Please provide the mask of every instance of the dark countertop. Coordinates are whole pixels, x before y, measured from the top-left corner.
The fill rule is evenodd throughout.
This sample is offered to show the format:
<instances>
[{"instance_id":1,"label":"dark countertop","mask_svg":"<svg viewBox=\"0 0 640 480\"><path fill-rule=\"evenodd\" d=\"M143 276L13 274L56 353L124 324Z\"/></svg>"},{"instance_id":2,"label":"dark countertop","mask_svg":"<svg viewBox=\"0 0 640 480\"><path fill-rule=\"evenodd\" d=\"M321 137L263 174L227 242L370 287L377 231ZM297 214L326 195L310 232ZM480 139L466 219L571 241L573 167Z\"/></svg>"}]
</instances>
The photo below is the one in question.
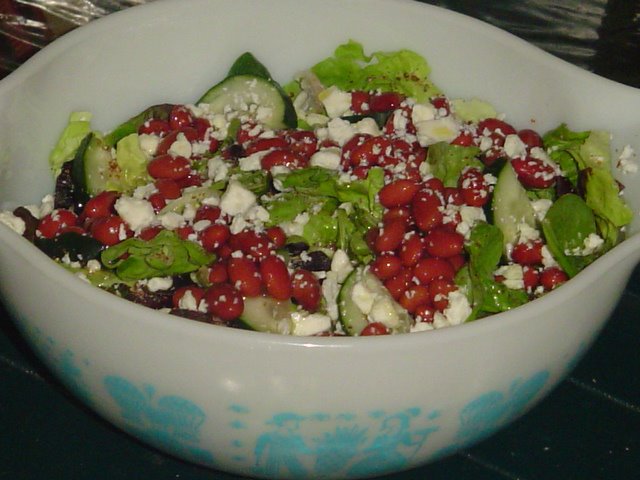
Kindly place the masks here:
<instances>
[{"instance_id":1,"label":"dark countertop","mask_svg":"<svg viewBox=\"0 0 640 480\"><path fill-rule=\"evenodd\" d=\"M386 477L390 480L428 479L457 480L629 480L640 477L640 268L637 268L608 324L597 341L567 379L533 410L509 427L483 442L454 456L418 469ZM182 479L230 480L238 477L200 468L169 457L145 446L101 420L68 394L35 358L17 333L6 311L0 302L0 479ZM546 0L498 0L491 2L452 0L430 2L480 18L512 32L564 59L609 78L640 88L640 2L619 0L568 0L561 2ZM33 5L50 3L0 0L0 77L5 75L60 33L91 18L145 0L67 2L84 5L86 16L76 15L69 21ZM25 18L34 22L28 36L17 35L17 25Z\"/></svg>"}]
</instances>

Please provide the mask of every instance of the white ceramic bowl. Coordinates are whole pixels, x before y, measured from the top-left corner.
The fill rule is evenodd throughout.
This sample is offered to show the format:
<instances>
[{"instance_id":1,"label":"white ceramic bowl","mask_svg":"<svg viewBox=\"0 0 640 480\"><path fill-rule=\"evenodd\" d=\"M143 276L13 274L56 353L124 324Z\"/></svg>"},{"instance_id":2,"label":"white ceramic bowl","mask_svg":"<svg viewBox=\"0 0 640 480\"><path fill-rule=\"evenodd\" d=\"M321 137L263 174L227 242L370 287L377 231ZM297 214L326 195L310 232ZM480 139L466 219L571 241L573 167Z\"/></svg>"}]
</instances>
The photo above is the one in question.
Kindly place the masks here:
<instances>
[{"instance_id":1,"label":"white ceramic bowl","mask_svg":"<svg viewBox=\"0 0 640 480\"><path fill-rule=\"evenodd\" d=\"M93 288L55 265L31 245L0 225L0 290L21 331L44 361L82 400L114 424L154 446L188 460L242 475L279 478L359 478L407 469L435 459L485 437L529 409L566 375L605 323L640 256L640 225L637 216L628 232L631 237L558 290L519 309L466 325L422 334L365 338L293 338L210 326L149 310ZM0 83L0 210L38 201L54 186L45 160L71 110L92 110L96 128L105 130L149 105L162 101L190 102L222 75L238 54L249 49L265 62L277 79L287 80L298 70L330 54L338 44L352 37L371 50L409 47L425 55L434 69L433 79L452 96L477 96L493 103L514 125L544 130L566 120L574 129L603 128L613 132L615 147L640 146L637 113L640 109L640 93L575 68L495 28L444 10L409 1L375 0L304 2L297 0L159 0L94 22L59 39ZM636 213L640 208L640 178L625 175L626 197Z\"/></svg>"}]
</instances>

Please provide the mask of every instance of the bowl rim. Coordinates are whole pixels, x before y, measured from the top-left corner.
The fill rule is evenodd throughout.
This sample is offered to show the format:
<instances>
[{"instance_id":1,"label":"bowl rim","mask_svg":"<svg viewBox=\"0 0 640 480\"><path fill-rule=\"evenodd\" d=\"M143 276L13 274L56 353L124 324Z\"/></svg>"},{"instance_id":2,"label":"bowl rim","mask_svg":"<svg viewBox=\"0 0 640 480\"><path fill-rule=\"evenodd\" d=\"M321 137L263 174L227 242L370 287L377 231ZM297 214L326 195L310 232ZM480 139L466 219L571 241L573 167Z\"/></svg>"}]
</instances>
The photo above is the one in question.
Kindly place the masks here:
<instances>
[{"instance_id":1,"label":"bowl rim","mask_svg":"<svg viewBox=\"0 0 640 480\"><path fill-rule=\"evenodd\" d=\"M421 347L434 343L448 343L505 329L510 325L515 326L574 297L598 279L598 273L614 267L619 262L640 257L640 233L636 233L588 267L560 289L549 293L514 310L500 313L459 326L409 334L362 338L356 337L299 337L250 331L203 323L157 311L117 297L91 285L63 269L33 245L25 241L15 242L15 233L2 225L0 229L0 242L5 243L33 267L65 289L78 294L86 301L95 302L107 309L119 311L128 318L134 318L152 328L163 328L186 337L196 336L214 340L247 343L253 346L303 348L320 347L331 350L360 348L371 349L406 348L415 344ZM449 17L469 28L481 30L485 34L512 42L513 47L538 57L539 61L548 63L586 81L602 82L608 88L615 88L636 95L640 94L640 89L619 83L583 69L549 53L511 33L470 16L434 5L410 0L352 0L370 5L372 1L389 8L399 5L409 8L427 9L442 17ZM0 95L18 86L24 79L37 72L48 60L97 32L110 28L112 24L146 14L147 10L158 12L166 8L174 8L185 0L156 0L153 2L137 5L92 21L67 33L34 55L15 71L0 81ZM205 0L189 0L204 3Z\"/></svg>"}]
</instances>

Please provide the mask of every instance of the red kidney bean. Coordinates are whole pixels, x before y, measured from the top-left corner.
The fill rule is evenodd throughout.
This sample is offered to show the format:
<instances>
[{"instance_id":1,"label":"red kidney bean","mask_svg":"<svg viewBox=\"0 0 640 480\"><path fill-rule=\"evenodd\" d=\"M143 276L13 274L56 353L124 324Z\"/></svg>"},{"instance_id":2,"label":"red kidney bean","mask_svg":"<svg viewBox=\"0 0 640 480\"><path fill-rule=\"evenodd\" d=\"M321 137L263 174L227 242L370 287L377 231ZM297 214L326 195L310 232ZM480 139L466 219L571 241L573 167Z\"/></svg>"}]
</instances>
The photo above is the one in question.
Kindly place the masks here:
<instances>
[{"instance_id":1,"label":"red kidney bean","mask_svg":"<svg viewBox=\"0 0 640 480\"><path fill-rule=\"evenodd\" d=\"M344 170L348 170L351 165L350 158L353 150L357 147L363 144L367 139L372 138L371 134L359 133L351 137L343 146L341 150L341 164Z\"/></svg>"},{"instance_id":2,"label":"red kidney bean","mask_svg":"<svg viewBox=\"0 0 640 480\"><path fill-rule=\"evenodd\" d=\"M540 272L539 282L543 287L546 291L552 290L564 283L569 279L568 275L559 267L548 267Z\"/></svg>"},{"instance_id":3,"label":"red kidney bean","mask_svg":"<svg viewBox=\"0 0 640 480\"><path fill-rule=\"evenodd\" d=\"M490 119L485 119L479 122L477 130L480 135L491 137L495 146L503 146L506 136L517 133L514 127L507 123L496 118L488 118Z\"/></svg>"},{"instance_id":4,"label":"red kidney bean","mask_svg":"<svg viewBox=\"0 0 640 480\"><path fill-rule=\"evenodd\" d=\"M374 166L379 164L385 157L387 150L390 146L390 140L383 136L377 136L366 139L363 143L356 146L351 150L349 158L349 163L351 167L368 166Z\"/></svg>"},{"instance_id":5,"label":"red kidney bean","mask_svg":"<svg viewBox=\"0 0 640 480\"><path fill-rule=\"evenodd\" d=\"M406 226L404 221L400 220L394 220L385 224L381 228L375 241L375 251L379 253L395 251L400 245L406 232Z\"/></svg>"},{"instance_id":6,"label":"red kidney bean","mask_svg":"<svg viewBox=\"0 0 640 480\"><path fill-rule=\"evenodd\" d=\"M149 175L155 179L170 179L177 180L182 179L188 176L190 172L190 163L186 158L181 156L173 157L167 153L154 158L148 163L147 168Z\"/></svg>"},{"instance_id":7,"label":"red kidney bean","mask_svg":"<svg viewBox=\"0 0 640 480\"><path fill-rule=\"evenodd\" d=\"M529 149L537 147L543 147L543 141L540 135L535 131L531 129L523 129L518 131L518 136L521 140Z\"/></svg>"},{"instance_id":8,"label":"red kidney bean","mask_svg":"<svg viewBox=\"0 0 640 480\"><path fill-rule=\"evenodd\" d=\"M413 276L413 271L409 268L404 268L395 276L383 282L385 286L394 299L398 300L410 284Z\"/></svg>"},{"instance_id":9,"label":"red kidney bean","mask_svg":"<svg viewBox=\"0 0 640 480\"><path fill-rule=\"evenodd\" d=\"M365 91L352 91L351 94L351 109L354 113L358 114L362 114L370 112L370 104L369 106L370 98L370 94Z\"/></svg>"},{"instance_id":10,"label":"red kidney bean","mask_svg":"<svg viewBox=\"0 0 640 480\"><path fill-rule=\"evenodd\" d=\"M210 287L206 290L204 298L207 303L209 312L224 321L230 321L239 317L242 313L244 309L244 301L238 290L228 284L218 284Z\"/></svg>"},{"instance_id":11,"label":"red kidney bean","mask_svg":"<svg viewBox=\"0 0 640 480\"><path fill-rule=\"evenodd\" d=\"M177 130L171 130L164 136L158 145L155 152L156 156L167 154L172 144L176 141L177 137L180 132Z\"/></svg>"},{"instance_id":12,"label":"red kidney bean","mask_svg":"<svg viewBox=\"0 0 640 480\"><path fill-rule=\"evenodd\" d=\"M179 198L181 195L181 189L175 180L170 179L166 178L160 178L155 181L154 184L159 193L165 200L169 200Z\"/></svg>"},{"instance_id":13,"label":"red kidney bean","mask_svg":"<svg viewBox=\"0 0 640 480\"><path fill-rule=\"evenodd\" d=\"M49 214L43 217L40 221L38 226L38 230L43 238L53 238L59 234L63 230L68 227L74 226L78 223L78 218L76 214L69 210L63 209L55 209Z\"/></svg>"},{"instance_id":14,"label":"red kidney bean","mask_svg":"<svg viewBox=\"0 0 640 480\"><path fill-rule=\"evenodd\" d=\"M386 185L379 191L379 200L382 205L387 208L400 207L409 205L421 186L410 180L400 179Z\"/></svg>"},{"instance_id":15,"label":"red kidney bean","mask_svg":"<svg viewBox=\"0 0 640 480\"><path fill-rule=\"evenodd\" d=\"M227 282L229 277L228 276L227 263L222 261L218 261L209 267L208 277L208 281L212 284L218 284Z\"/></svg>"},{"instance_id":16,"label":"red kidney bean","mask_svg":"<svg viewBox=\"0 0 640 480\"><path fill-rule=\"evenodd\" d=\"M138 134L142 135L143 134L162 136L166 135L171 129L168 122L163 120L157 119L149 119L142 124L138 129Z\"/></svg>"},{"instance_id":17,"label":"red kidney bean","mask_svg":"<svg viewBox=\"0 0 640 480\"><path fill-rule=\"evenodd\" d=\"M230 257L227 262L227 272L230 283L245 297L254 297L261 294L263 283L257 266L254 261L246 257Z\"/></svg>"},{"instance_id":18,"label":"red kidney bean","mask_svg":"<svg viewBox=\"0 0 640 480\"><path fill-rule=\"evenodd\" d=\"M190 293L193 297L197 306L204 297L205 292L202 288L195 285L189 285L187 286L179 287L172 296L172 302L173 308L177 309L181 308L180 306L180 302L184 296Z\"/></svg>"},{"instance_id":19,"label":"red kidney bean","mask_svg":"<svg viewBox=\"0 0 640 480\"><path fill-rule=\"evenodd\" d=\"M449 102L446 96L438 96L431 99L431 104L438 110L442 109L441 116L446 116L450 114L451 110Z\"/></svg>"},{"instance_id":20,"label":"red kidney bean","mask_svg":"<svg viewBox=\"0 0 640 480\"><path fill-rule=\"evenodd\" d=\"M523 280L524 286L526 291L530 293L534 291L540 282L540 275L538 271L534 268L530 266L523 266Z\"/></svg>"},{"instance_id":21,"label":"red kidney bean","mask_svg":"<svg viewBox=\"0 0 640 480\"><path fill-rule=\"evenodd\" d=\"M219 219L221 214L221 210L218 206L208 205L207 204L199 206L194 217L194 223L203 220L208 220L212 222L212 223Z\"/></svg>"},{"instance_id":22,"label":"red kidney bean","mask_svg":"<svg viewBox=\"0 0 640 480\"><path fill-rule=\"evenodd\" d=\"M286 300L290 298L292 293L291 280L286 264L281 258L272 255L262 259L259 265L260 272L268 295L277 300Z\"/></svg>"},{"instance_id":23,"label":"red kidney bean","mask_svg":"<svg viewBox=\"0 0 640 480\"><path fill-rule=\"evenodd\" d=\"M461 197L464 203L469 206L478 207L484 206L488 201L490 197L489 192L489 186L485 180L482 171L476 168L465 168L459 178L458 185Z\"/></svg>"},{"instance_id":24,"label":"red kidney bean","mask_svg":"<svg viewBox=\"0 0 640 480\"><path fill-rule=\"evenodd\" d=\"M359 334L361 336L371 336L386 335L390 334L389 329L383 323L379 322L373 322L365 326Z\"/></svg>"},{"instance_id":25,"label":"red kidney bean","mask_svg":"<svg viewBox=\"0 0 640 480\"><path fill-rule=\"evenodd\" d=\"M107 216L115 212L113 209L115 202L119 197L119 193L114 191L102 191L87 201L82 211L82 217L86 219L93 219Z\"/></svg>"},{"instance_id":26,"label":"red kidney bean","mask_svg":"<svg viewBox=\"0 0 640 480\"><path fill-rule=\"evenodd\" d=\"M511 253L511 259L516 263L523 265L534 265L541 264L543 259L542 250L543 242L538 240L528 242L518 243L513 246Z\"/></svg>"},{"instance_id":27,"label":"red kidney bean","mask_svg":"<svg viewBox=\"0 0 640 480\"><path fill-rule=\"evenodd\" d=\"M293 169L306 167L309 161L302 156L288 149L272 150L261 158L261 169L268 170L275 166L284 166Z\"/></svg>"},{"instance_id":28,"label":"red kidney bean","mask_svg":"<svg viewBox=\"0 0 640 480\"><path fill-rule=\"evenodd\" d=\"M398 219L404 221L406 225L409 225L411 221L411 213L410 208L404 207L394 207L384 211L382 219L383 223L387 223L393 220Z\"/></svg>"},{"instance_id":29,"label":"red kidney bean","mask_svg":"<svg viewBox=\"0 0 640 480\"><path fill-rule=\"evenodd\" d=\"M429 288L423 285L410 285L401 296L398 301L409 313L413 314L421 305L429 305L431 302L431 298Z\"/></svg>"},{"instance_id":30,"label":"red kidney bean","mask_svg":"<svg viewBox=\"0 0 640 480\"><path fill-rule=\"evenodd\" d=\"M443 214L440 209L442 205L440 198L433 193L427 190L420 190L414 197L412 201L411 208L412 214L417 227L423 232L427 232L442 224L443 220Z\"/></svg>"},{"instance_id":31,"label":"red kidney bean","mask_svg":"<svg viewBox=\"0 0 640 480\"><path fill-rule=\"evenodd\" d=\"M99 241L104 245L109 246L114 245L132 236L133 234L122 218L116 215L111 215L106 217L102 217L94 220L91 224L90 231L92 237Z\"/></svg>"},{"instance_id":32,"label":"red kidney bean","mask_svg":"<svg viewBox=\"0 0 640 480\"><path fill-rule=\"evenodd\" d=\"M318 310L322 296L320 283L317 277L310 271L302 269L298 269L293 272L291 283L291 296L296 302L296 303L309 312L313 313Z\"/></svg>"},{"instance_id":33,"label":"red kidney bean","mask_svg":"<svg viewBox=\"0 0 640 480\"><path fill-rule=\"evenodd\" d=\"M406 267L413 267L422 257L424 253L424 246L422 237L417 232L404 238L399 250L398 255L402 265Z\"/></svg>"},{"instance_id":34,"label":"red kidney bean","mask_svg":"<svg viewBox=\"0 0 640 480\"><path fill-rule=\"evenodd\" d=\"M270 255L271 255L271 244L266 234L249 230L245 230L233 235L232 235L228 242L233 250L241 250L246 255L256 260L260 260Z\"/></svg>"},{"instance_id":35,"label":"red kidney bean","mask_svg":"<svg viewBox=\"0 0 640 480\"><path fill-rule=\"evenodd\" d=\"M207 132L211 127L210 122L205 118L197 117L199 118L194 118L191 124L197 135L196 140L199 141L203 141L206 137Z\"/></svg>"},{"instance_id":36,"label":"red kidney bean","mask_svg":"<svg viewBox=\"0 0 640 480\"><path fill-rule=\"evenodd\" d=\"M278 226L273 226L275 227L270 227L265 230L266 237L268 238L272 245L274 249L278 249L284 246L286 242L286 235L282 228Z\"/></svg>"},{"instance_id":37,"label":"red kidney bean","mask_svg":"<svg viewBox=\"0 0 640 480\"><path fill-rule=\"evenodd\" d=\"M402 102L403 98L400 94L393 92L384 92L371 95L369 102L369 107L371 112L385 112L394 110L400 107L400 105Z\"/></svg>"},{"instance_id":38,"label":"red kidney bean","mask_svg":"<svg viewBox=\"0 0 640 480\"><path fill-rule=\"evenodd\" d=\"M451 280L443 279L434 279L428 286L434 308L439 311L446 309L449 303L448 297L449 293L457 289L456 285Z\"/></svg>"},{"instance_id":39,"label":"red kidney bean","mask_svg":"<svg viewBox=\"0 0 640 480\"><path fill-rule=\"evenodd\" d=\"M550 187L555 184L556 178L556 172L554 166L542 160L528 156L525 158L515 158L511 160L511 164L519 179L523 186L527 188L535 188L540 189Z\"/></svg>"},{"instance_id":40,"label":"red kidney bean","mask_svg":"<svg viewBox=\"0 0 640 480\"><path fill-rule=\"evenodd\" d=\"M171 110L169 116L169 125L171 129L179 129L190 126L193 120L193 117L190 111L183 105L175 105Z\"/></svg>"},{"instance_id":41,"label":"red kidney bean","mask_svg":"<svg viewBox=\"0 0 640 480\"><path fill-rule=\"evenodd\" d=\"M187 225L176 228L175 232L180 238L184 240L188 240L191 235L194 235L194 231L193 227L189 225Z\"/></svg>"},{"instance_id":42,"label":"red kidney bean","mask_svg":"<svg viewBox=\"0 0 640 480\"><path fill-rule=\"evenodd\" d=\"M429 255L436 257L445 258L461 254L464 250L464 237L456 232L448 231L444 229L434 229L425 235L425 249Z\"/></svg>"},{"instance_id":43,"label":"red kidney bean","mask_svg":"<svg viewBox=\"0 0 640 480\"><path fill-rule=\"evenodd\" d=\"M148 199L149 203L151 204L153 208L156 213L166 206L167 202L165 198L163 197L161 193L157 192L152 194L151 194Z\"/></svg>"},{"instance_id":44,"label":"red kidney bean","mask_svg":"<svg viewBox=\"0 0 640 480\"><path fill-rule=\"evenodd\" d=\"M414 276L419 280L422 285L427 285L435 279L440 279L453 280L455 276L455 271L452 265L445 259L434 257L427 257L419 261L414 268Z\"/></svg>"},{"instance_id":45,"label":"red kidney bean","mask_svg":"<svg viewBox=\"0 0 640 480\"><path fill-rule=\"evenodd\" d=\"M370 271L381 280L386 280L398 274L402 268L402 264L400 260L397 256L389 254L383 254L374 259L370 265Z\"/></svg>"},{"instance_id":46,"label":"red kidney bean","mask_svg":"<svg viewBox=\"0 0 640 480\"><path fill-rule=\"evenodd\" d=\"M303 130L294 130L286 133L285 137L289 145L290 150L297 154L298 154L307 159L309 159L318 149L318 139L314 132Z\"/></svg>"},{"instance_id":47,"label":"red kidney bean","mask_svg":"<svg viewBox=\"0 0 640 480\"><path fill-rule=\"evenodd\" d=\"M212 252L218 249L228 241L231 235L229 227L224 224L212 224L199 233L199 239L203 247L206 251Z\"/></svg>"},{"instance_id":48,"label":"red kidney bean","mask_svg":"<svg viewBox=\"0 0 640 480\"><path fill-rule=\"evenodd\" d=\"M454 255L446 258L447 261L451 264L454 269L455 272L458 272L466 263L466 259L464 255L462 254L458 254L460 255Z\"/></svg>"},{"instance_id":49,"label":"red kidney bean","mask_svg":"<svg viewBox=\"0 0 640 480\"><path fill-rule=\"evenodd\" d=\"M288 142L282 137L273 137L271 138L258 138L250 142L245 148L245 155L248 156L258 152L270 150L275 149L286 149L288 146Z\"/></svg>"},{"instance_id":50,"label":"red kidney bean","mask_svg":"<svg viewBox=\"0 0 640 480\"><path fill-rule=\"evenodd\" d=\"M163 229L161 226L151 226L143 229L137 236L139 238L143 240L147 241L151 240L157 236Z\"/></svg>"},{"instance_id":51,"label":"red kidney bean","mask_svg":"<svg viewBox=\"0 0 640 480\"><path fill-rule=\"evenodd\" d=\"M416 321L419 322L429 323L433 323L435 312L435 308L430 304L422 304L415 310L414 315Z\"/></svg>"}]
</instances>

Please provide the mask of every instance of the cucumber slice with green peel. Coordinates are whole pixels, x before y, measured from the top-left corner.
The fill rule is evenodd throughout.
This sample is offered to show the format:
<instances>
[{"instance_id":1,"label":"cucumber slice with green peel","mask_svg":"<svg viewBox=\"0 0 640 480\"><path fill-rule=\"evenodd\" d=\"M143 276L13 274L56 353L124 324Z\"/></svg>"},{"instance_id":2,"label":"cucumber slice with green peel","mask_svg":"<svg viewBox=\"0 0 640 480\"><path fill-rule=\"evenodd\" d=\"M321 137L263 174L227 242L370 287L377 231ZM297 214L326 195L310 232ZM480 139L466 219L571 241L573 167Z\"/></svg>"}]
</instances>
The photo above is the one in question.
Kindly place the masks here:
<instances>
[{"instance_id":1,"label":"cucumber slice with green peel","mask_svg":"<svg viewBox=\"0 0 640 480\"><path fill-rule=\"evenodd\" d=\"M76 192L80 196L80 200L85 201L99 193L105 190L112 189L112 186L120 183L119 170L111 153L111 149L95 134L91 133L84 138L75 154L72 165L72 178L74 183L77 188Z\"/></svg>"},{"instance_id":2,"label":"cucumber slice with green peel","mask_svg":"<svg viewBox=\"0 0 640 480\"><path fill-rule=\"evenodd\" d=\"M345 332L351 336L358 336L369 323L376 322L383 323L393 333L406 333L410 331L412 320L408 312L394 300L386 288L375 275L371 273L364 267L359 267L350 273L343 283L338 296L338 302L339 320Z\"/></svg>"},{"instance_id":3,"label":"cucumber slice with green peel","mask_svg":"<svg viewBox=\"0 0 640 480\"><path fill-rule=\"evenodd\" d=\"M499 173L493 194L492 207L494 224L502 231L504 240L504 245L515 243L517 241L519 225L525 223L534 229L536 225L536 219L535 212L528 197L525 189L519 181L515 172L510 163L506 163Z\"/></svg>"},{"instance_id":4,"label":"cucumber slice with green peel","mask_svg":"<svg viewBox=\"0 0 640 480\"><path fill-rule=\"evenodd\" d=\"M254 116L256 120L272 129L293 128L297 126L297 117L291 100L273 80L260 76L243 74L232 76L227 78L210 89L198 100L198 104L204 103L209 104L210 111L214 113L224 113L230 110L236 110Z\"/></svg>"},{"instance_id":5,"label":"cucumber slice with green peel","mask_svg":"<svg viewBox=\"0 0 640 480\"><path fill-rule=\"evenodd\" d=\"M281 334L290 334L293 330L293 322L291 314L297 309L291 301L279 301L270 297L262 296L258 297L249 297L244 300L244 310L240 317L240 321L249 328L256 331Z\"/></svg>"}]
</instances>

